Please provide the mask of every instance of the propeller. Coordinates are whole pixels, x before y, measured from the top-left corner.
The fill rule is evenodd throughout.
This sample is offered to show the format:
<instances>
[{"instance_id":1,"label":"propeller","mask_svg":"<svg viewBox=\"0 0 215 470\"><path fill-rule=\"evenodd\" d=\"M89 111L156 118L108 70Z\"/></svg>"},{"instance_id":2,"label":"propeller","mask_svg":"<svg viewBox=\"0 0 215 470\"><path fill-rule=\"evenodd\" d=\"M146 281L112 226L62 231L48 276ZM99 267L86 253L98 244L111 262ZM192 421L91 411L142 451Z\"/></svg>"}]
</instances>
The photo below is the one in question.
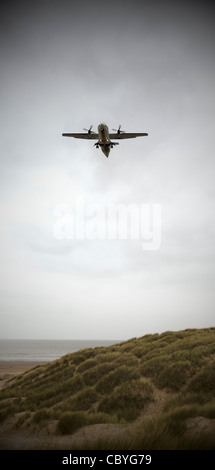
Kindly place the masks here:
<instances>
[{"instance_id":1,"label":"propeller","mask_svg":"<svg viewBox=\"0 0 215 470\"><path fill-rule=\"evenodd\" d=\"M93 131L92 130L93 125L91 125L89 129L84 128L83 130L87 131L89 135L90 134L95 132Z\"/></svg>"},{"instance_id":2,"label":"propeller","mask_svg":"<svg viewBox=\"0 0 215 470\"><path fill-rule=\"evenodd\" d=\"M118 130L114 129L111 129L116 132L117 132L117 134L125 133L126 132L121 130L121 125L119 125Z\"/></svg>"}]
</instances>

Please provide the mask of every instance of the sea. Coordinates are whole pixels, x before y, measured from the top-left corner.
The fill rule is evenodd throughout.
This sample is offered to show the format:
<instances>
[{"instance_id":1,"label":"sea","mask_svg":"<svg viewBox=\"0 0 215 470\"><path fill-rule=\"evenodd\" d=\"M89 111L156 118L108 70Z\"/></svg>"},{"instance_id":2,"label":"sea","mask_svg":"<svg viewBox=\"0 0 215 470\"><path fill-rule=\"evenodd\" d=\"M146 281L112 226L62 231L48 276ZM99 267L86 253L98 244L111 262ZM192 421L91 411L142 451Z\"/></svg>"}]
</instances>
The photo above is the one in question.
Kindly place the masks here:
<instances>
[{"instance_id":1,"label":"sea","mask_svg":"<svg viewBox=\"0 0 215 470\"><path fill-rule=\"evenodd\" d=\"M44 361L49 362L60 358L68 353L72 353L81 349L88 348L92 348L102 346L109 346L121 342L116 340L46 340L10 339L0 339L0 361L31 361L42 362Z\"/></svg>"}]
</instances>

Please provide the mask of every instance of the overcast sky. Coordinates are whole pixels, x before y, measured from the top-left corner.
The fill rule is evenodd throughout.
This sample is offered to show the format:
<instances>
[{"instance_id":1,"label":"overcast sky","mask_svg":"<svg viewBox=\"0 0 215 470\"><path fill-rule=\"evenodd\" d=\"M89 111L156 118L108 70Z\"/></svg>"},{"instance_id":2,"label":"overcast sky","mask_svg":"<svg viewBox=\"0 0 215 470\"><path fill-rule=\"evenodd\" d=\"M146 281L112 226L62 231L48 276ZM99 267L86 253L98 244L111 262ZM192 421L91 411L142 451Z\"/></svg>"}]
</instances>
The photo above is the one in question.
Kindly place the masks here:
<instances>
[{"instance_id":1,"label":"overcast sky","mask_svg":"<svg viewBox=\"0 0 215 470\"><path fill-rule=\"evenodd\" d=\"M1 301L0 338L123 339L161 331L214 326L215 291L214 286L215 225L214 220L215 197L214 180L215 167L214 142L215 105L214 12L210 2L175 2L155 1L75 2L71 0L9 2L2 7L0 35L1 51L0 151L1 163L1 222L0 239L1 261ZM141 237L122 239L56 238L54 230L60 203L73 210L80 199L88 210L94 203L106 211L112 205L121 204L124 208L131 204L138 208L142 205L161 208L161 244L155 249L144 250ZM105 122L111 130L119 125L128 132L149 132L148 137L123 141L111 151L108 159L93 146L94 142L61 137L62 132L81 132L93 124L95 132L100 122ZM85 225L91 220L96 231L97 218L85 218ZM150 225L153 230L152 212Z\"/></svg>"}]
</instances>

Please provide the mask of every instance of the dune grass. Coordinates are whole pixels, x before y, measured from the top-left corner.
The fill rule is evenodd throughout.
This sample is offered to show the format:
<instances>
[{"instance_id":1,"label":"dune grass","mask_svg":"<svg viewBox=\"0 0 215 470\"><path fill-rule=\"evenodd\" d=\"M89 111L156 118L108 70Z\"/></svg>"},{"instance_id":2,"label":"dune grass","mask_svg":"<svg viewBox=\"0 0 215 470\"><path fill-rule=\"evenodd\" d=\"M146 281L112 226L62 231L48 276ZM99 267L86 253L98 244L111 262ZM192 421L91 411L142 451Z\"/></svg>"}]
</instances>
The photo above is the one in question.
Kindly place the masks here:
<instances>
[{"instance_id":1,"label":"dune grass","mask_svg":"<svg viewBox=\"0 0 215 470\"><path fill-rule=\"evenodd\" d=\"M128 433L114 440L101 438L94 443L95 448L127 449L138 448L188 448L191 444L188 438L185 438L186 423L189 418L204 416L210 419L215 419L215 328L198 330L186 330L178 332L166 332L162 334L147 335L107 347L89 348L67 355L56 361L28 371L9 382L7 387L0 391L0 422L6 422L9 417L17 417L16 426L21 430L28 424L29 432L37 427L44 430L49 423L55 423L55 434L72 434L84 426L90 426L100 423L110 423L125 426L132 426L132 433ZM159 403L159 397L164 391L167 397L164 404ZM204 448L215 448L215 443L204 442ZM147 410L154 408L153 416L148 416ZM193 448L198 444L192 443Z\"/></svg>"}]
</instances>

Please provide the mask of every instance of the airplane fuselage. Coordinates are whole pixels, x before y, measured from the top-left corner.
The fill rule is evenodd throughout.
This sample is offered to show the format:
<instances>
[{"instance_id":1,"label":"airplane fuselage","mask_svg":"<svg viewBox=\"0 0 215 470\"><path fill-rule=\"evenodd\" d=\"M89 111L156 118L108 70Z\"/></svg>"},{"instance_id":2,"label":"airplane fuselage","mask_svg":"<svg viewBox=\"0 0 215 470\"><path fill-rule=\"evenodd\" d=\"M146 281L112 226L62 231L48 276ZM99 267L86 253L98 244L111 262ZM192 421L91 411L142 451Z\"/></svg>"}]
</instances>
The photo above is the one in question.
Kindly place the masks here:
<instances>
[{"instance_id":1,"label":"airplane fuselage","mask_svg":"<svg viewBox=\"0 0 215 470\"><path fill-rule=\"evenodd\" d=\"M98 142L94 145L98 148L100 147L102 151L105 155L107 157L109 156L110 150L115 145L117 145L115 143L111 142L109 135L109 131L107 125L103 123L100 123L98 127Z\"/></svg>"}]
</instances>

